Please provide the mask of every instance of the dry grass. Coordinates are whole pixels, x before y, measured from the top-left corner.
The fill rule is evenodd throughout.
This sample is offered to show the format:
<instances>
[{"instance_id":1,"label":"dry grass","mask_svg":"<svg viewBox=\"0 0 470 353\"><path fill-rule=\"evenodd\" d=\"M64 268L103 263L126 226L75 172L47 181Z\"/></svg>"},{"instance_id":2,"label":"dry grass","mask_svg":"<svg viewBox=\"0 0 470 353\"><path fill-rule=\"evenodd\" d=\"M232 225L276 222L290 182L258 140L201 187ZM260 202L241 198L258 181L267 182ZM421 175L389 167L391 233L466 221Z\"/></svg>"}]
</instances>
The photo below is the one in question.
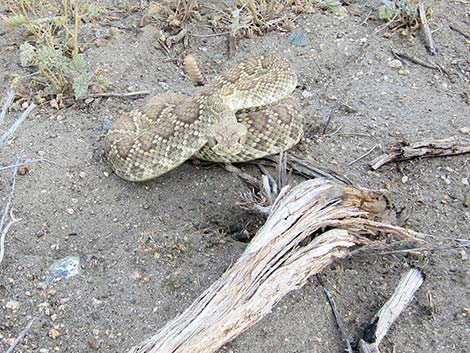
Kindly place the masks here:
<instances>
[{"instance_id":1,"label":"dry grass","mask_svg":"<svg viewBox=\"0 0 470 353\"><path fill-rule=\"evenodd\" d=\"M172 29L181 29L184 24L192 19L198 12L197 12L199 5L198 0L165 0L160 2L152 1L148 5L147 10L141 21L140 25L143 26L153 19L157 19Z\"/></svg>"}]
</instances>

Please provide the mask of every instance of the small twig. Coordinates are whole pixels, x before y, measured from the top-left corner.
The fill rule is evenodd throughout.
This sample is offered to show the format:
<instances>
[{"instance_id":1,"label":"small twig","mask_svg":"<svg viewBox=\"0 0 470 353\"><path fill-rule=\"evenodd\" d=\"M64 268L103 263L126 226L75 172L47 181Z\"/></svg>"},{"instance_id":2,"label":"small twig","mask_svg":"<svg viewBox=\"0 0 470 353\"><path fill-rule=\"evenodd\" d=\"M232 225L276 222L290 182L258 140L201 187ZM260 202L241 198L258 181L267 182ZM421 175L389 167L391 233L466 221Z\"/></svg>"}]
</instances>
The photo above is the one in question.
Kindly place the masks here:
<instances>
[{"instance_id":1,"label":"small twig","mask_svg":"<svg viewBox=\"0 0 470 353\"><path fill-rule=\"evenodd\" d=\"M450 29L455 31L462 35L463 36L468 39L470 39L470 34L466 32L466 31L455 24L451 23L450 22L449 27Z\"/></svg>"},{"instance_id":2,"label":"small twig","mask_svg":"<svg viewBox=\"0 0 470 353\"><path fill-rule=\"evenodd\" d=\"M346 343L348 353L353 353L353 350L351 344L351 339L346 330L345 326L343 322L335 301L332 295L327 288L323 286L323 291L326 296L332 310L337 325L343 338L343 339Z\"/></svg>"},{"instance_id":3,"label":"small twig","mask_svg":"<svg viewBox=\"0 0 470 353\"><path fill-rule=\"evenodd\" d=\"M253 186L257 188L259 188L259 180L253 176L249 174L229 163L227 163L222 165L226 170L230 172L235 174L243 180Z\"/></svg>"},{"instance_id":4,"label":"small twig","mask_svg":"<svg viewBox=\"0 0 470 353\"><path fill-rule=\"evenodd\" d=\"M359 157L352 161L348 163L348 166L350 166L361 160L367 156L371 153L377 148L379 147L380 149L380 144L376 144L368 151Z\"/></svg>"},{"instance_id":5,"label":"small twig","mask_svg":"<svg viewBox=\"0 0 470 353\"><path fill-rule=\"evenodd\" d=\"M3 260L5 249L4 245L6 236L8 232L10 227L17 221L14 217L12 210L12 204L15 187L16 183L16 179L18 168L19 167L15 167L12 173L10 184L10 191L8 195L7 201L3 209L2 216L0 220L0 265ZM20 159L21 158L17 157L15 164L19 164ZM6 220L9 215L10 219L9 223L5 225Z\"/></svg>"},{"instance_id":6,"label":"small twig","mask_svg":"<svg viewBox=\"0 0 470 353\"><path fill-rule=\"evenodd\" d=\"M33 102L29 106L20 116L11 126L0 138L0 150L3 148L5 144L12 136L21 123L28 117L31 112L36 106Z\"/></svg>"},{"instance_id":7,"label":"small twig","mask_svg":"<svg viewBox=\"0 0 470 353\"><path fill-rule=\"evenodd\" d=\"M367 15L366 15L364 20L358 25L361 26L362 26L366 24L369 19L369 17L371 14L373 10L370 10Z\"/></svg>"},{"instance_id":8,"label":"small twig","mask_svg":"<svg viewBox=\"0 0 470 353\"><path fill-rule=\"evenodd\" d=\"M442 69L439 65L432 63L430 63L426 61L415 56L410 55L410 54L398 52L392 49L392 54L397 57L401 58L406 59L415 64L428 68L436 70L443 72L447 74L445 70Z\"/></svg>"},{"instance_id":9,"label":"small twig","mask_svg":"<svg viewBox=\"0 0 470 353\"><path fill-rule=\"evenodd\" d=\"M412 301L414 294L420 287L424 280L423 274L417 269L411 269L403 276L393 294L390 298L378 312L370 322L369 326L364 331L363 337L359 343L359 351L362 353L369 353L378 352L378 347L390 328L400 315Z\"/></svg>"},{"instance_id":10,"label":"small twig","mask_svg":"<svg viewBox=\"0 0 470 353\"><path fill-rule=\"evenodd\" d=\"M426 16L426 12L425 8L424 3L420 3L418 8L419 10L420 19L422 26L425 38L426 44L428 50L431 55L435 55L436 53L436 49L435 45L430 28L429 23Z\"/></svg>"},{"instance_id":11,"label":"small twig","mask_svg":"<svg viewBox=\"0 0 470 353\"><path fill-rule=\"evenodd\" d=\"M117 92L105 92L93 94L88 95L81 98L83 100L89 99L89 98L110 97L129 97L141 95L147 95L151 93L148 91L136 91L134 92L125 92L121 93Z\"/></svg>"},{"instance_id":12,"label":"small twig","mask_svg":"<svg viewBox=\"0 0 470 353\"><path fill-rule=\"evenodd\" d=\"M223 36L231 33L229 32L219 32L217 33L203 34L199 34L189 33L189 36L202 38L211 37Z\"/></svg>"},{"instance_id":13,"label":"small twig","mask_svg":"<svg viewBox=\"0 0 470 353\"><path fill-rule=\"evenodd\" d=\"M37 318L35 317L33 317L28 323L26 326L20 333L13 343L6 352L7 353L12 353L16 347L23 339L26 335Z\"/></svg>"},{"instance_id":14,"label":"small twig","mask_svg":"<svg viewBox=\"0 0 470 353\"><path fill-rule=\"evenodd\" d=\"M386 28L395 21L399 14L399 12L397 12L386 24L378 28L374 33L375 34L376 34L380 32L384 29Z\"/></svg>"},{"instance_id":15,"label":"small twig","mask_svg":"<svg viewBox=\"0 0 470 353\"><path fill-rule=\"evenodd\" d=\"M0 171L8 170L9 169L18 167L18 168L29 165L35 163L47 163L62 167L64 167L56 162L46 159L40 158L42 159L27 160L23 162L16 164L5 166L0 166Z\"/></svg>"},{"instance_id":16,"label":"small twig","mask_svg":"<svg viewBox=\"0 0 470 353\"><path fill-rule=\"evenodd\" d=\"M326 122L322 131L321 135L325 135L327 129L333 117L333 113L334 109L332 108L329 114Z\"/></svg>"},{"instance_id":17,"label":"small twig","mask_svg":"<svg viewBox=\"0 0 470 353\"><path fill-rule=\"evenodd\" d=\"M5 102L0 113L0 125L3 123L6 113L8 109L11 105L13 101L15 96L15 92L13 91L9 91Z\"/></svg>"},{"instance_id":18,"label":"small twig","mask_svg":"<svg viewBox=\"0 0 470 353\"><path fill-rule=\"evenodd\" d=\"M342 126L339 126L337 129L330 133L323 135L323 137L331 137L337 134L342 128Z\"/></svg>"}]
</instances>

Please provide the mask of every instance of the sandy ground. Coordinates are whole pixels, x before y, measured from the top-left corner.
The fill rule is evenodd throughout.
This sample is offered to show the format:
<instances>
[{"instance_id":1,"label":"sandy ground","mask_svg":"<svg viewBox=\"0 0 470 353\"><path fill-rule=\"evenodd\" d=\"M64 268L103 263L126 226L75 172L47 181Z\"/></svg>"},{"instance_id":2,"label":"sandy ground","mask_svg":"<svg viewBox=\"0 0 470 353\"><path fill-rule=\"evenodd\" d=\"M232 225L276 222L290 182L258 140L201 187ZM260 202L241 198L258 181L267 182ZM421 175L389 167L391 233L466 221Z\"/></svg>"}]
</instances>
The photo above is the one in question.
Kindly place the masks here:
<instances>
[{"instance_id":1,"label":"sandy ground","mask_svg":"<svg viewBox=\"0 0 470 353\"><path fill-rule=\"evenodd\" d=\"M181 312L237 259L247 244L237 240L246 228L253 235L259 223L236 204L248 187L235 176L215 165L201 166L190 162L153 181L142 184L127 183L113 174L103 157L103 123L117 118L119 114L143 103L145 99L103 98L86 105L82 102L57 110L43 104L22 124L13 141L1 151L2 165L11 164L17 154L27 159L46 158L58 164L34 164L27 175L18 176L14 202L15 215L20 220L9 232L6 242L6 255L0 268L0 351L4 351L32 317L38 318L18 352L124 352ZM432 2L434 13L432 24L439 53L434 57L428 56L420 33L414 33L414 41L397 33L392 39L384 38L380 22L364 22L365 15L379 4L360 1L348 7L364 15L339 17L324 11L300 17L294 29L307 35L308 45L301 47L284 44L288 33L272 32L262 37L242 40L235 56L228 59L226 37L190 37L188 49L177 44L167 56L155 43L161 32L157 22L135 30L122 29L100 47L92 45L84 54L90 68L106 68L110 91L149 90L153 96L170 90L189 93L194 89L179 64L188 52L196 56L209 79L247 57L267 53L280 53L289 59L299 75L299 85L295 92L308 119L302 150L320 165L331 167L364 187L390 189L396 207L413 209L406 227L436 236L432 246L449 246L446 237L469 238L470 219L468 178L470 171L469 155L388 165L373 173L366 163L381 153L377 150L351 167L347 164L379 143L382 147L401 141L459 136L470 126L470 106L465 100L469 85L469 41L448 27L451 22L469 26L469 6L458 2ZM335 296L348 328L357 337L367 322L391 294L402 273L412 265L420 265L427 277L415 300L384 341L384 352L464 352L468 351L470 297L468 255L461 249L440 250L421 258L402 255L352 258L324 271L323 279ZM342 352L344 347L319 283L313 278L304 288L289 295L267 317L220 351L238 353ZM0 93L4 97L14 74L23 75L29 73L19 65L17 49L24 39L19 33L0 33ZM55 261L69 255L80 256L82 273L46 287L47 268ZM403 72L389 66L392 48L441 64L448 74L403 61ZM2 202L6 199L10 174L1 172ZM197 22L187 25L191 34L202 34L210 31ZM141 14L131 14L120 23L125 27L139 22ZM426 294L430 291L439 311L432 315ZM332 118L325 135L320 134L330 114ZM11 113L2 129L9 125L16 115ZM244 167L249 172L260 175L254 167ZM344 109L344 104L354 108L354 113Z\"/></svg>"}]
</instances>

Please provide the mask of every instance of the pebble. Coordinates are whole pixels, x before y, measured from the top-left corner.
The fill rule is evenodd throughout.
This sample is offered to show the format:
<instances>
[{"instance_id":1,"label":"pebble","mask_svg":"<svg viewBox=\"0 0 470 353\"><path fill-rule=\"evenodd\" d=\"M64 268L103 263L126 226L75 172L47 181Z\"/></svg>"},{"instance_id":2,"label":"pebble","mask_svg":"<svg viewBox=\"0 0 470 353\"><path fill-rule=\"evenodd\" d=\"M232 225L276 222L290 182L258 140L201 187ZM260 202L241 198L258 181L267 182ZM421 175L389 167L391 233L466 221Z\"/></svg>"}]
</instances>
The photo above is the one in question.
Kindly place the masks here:
<instances>
[{"instance_id":1,"label":"pebble","mask_svg":"<svg viewBox=\"0 0 470 353\"><path fill-rule=\"evenodd\" d=\"M138 271L134 271L131 276L132 279L136 281L140 280L142 277L142 276Z\"/></svg>"},{"instance_id":2,"label":"pebble","mask_svg":"<svg viewBox=\"0 0 470 353\"><path fill-rule=\"evenodd\" d=\"M46 153L47 152L40 150L42 151L38 151L37 154L40 156L44 156Z\"/></svg>"},{"instance_id":3,"label":"pebble","mask_svg":"<svg viewBox=\"0 0 470 353\"><path fill-rule=\"evenodd\" d=\"M16 310L19 308L20 304L20 302L13 300L6 302L6 307L7 309Z\"/></svg>"},{"instance_id":4,"label":"pebble","mask_svg":"<svg viewBox=\"0 0 470 353\"><path fill-rule=\"evenodd\" d=\"M393 59L395 60L392 60L388 62L388 66L395 69L401 69L402 67L403 66L401 61L397 59Z\"/></svg>"},{"instance_id":5,"label":"pebble","mask_svg":"<svg viewBox=\"0 0 470 353\"><path fill-rule=\"evenodd\" d=\"M287 45L299 46L301 47L306 46L309 44L308 39L305 33L301 32L294 32L291 34L285 39L284 44Z\"/></svg>"},{"instance_id":6,"label":"pebble","mask_svg":"<svg viewBox=\"0 0 470 353\"><path fill-rule=\"evenodd\" d=\"M49 337L53 338L54 339L59 338L57 337L61 336L61 332L59 330L55 329L51 329L49 332Z\"/></svg>"},{"instance_id":7,"label":"pebble","mask_svg":"<svg viewBox=\"0 0 470 353\"><path fill-rule=\"evenodd\" d=\"M75 212L73 208L67 208L66 211L68 214L73 215Z\"/></svg>"},{"instance_id":8,"label":"pebble","mask_svg":"<svg viewBox=\"0 0 470 353\"><path fill-rule=\"evenodd\" d=\"M85 179L87 176L88 175L84 172L80 172L79 175L79 176L81 179Z\"/></svg>"}]
</instances>

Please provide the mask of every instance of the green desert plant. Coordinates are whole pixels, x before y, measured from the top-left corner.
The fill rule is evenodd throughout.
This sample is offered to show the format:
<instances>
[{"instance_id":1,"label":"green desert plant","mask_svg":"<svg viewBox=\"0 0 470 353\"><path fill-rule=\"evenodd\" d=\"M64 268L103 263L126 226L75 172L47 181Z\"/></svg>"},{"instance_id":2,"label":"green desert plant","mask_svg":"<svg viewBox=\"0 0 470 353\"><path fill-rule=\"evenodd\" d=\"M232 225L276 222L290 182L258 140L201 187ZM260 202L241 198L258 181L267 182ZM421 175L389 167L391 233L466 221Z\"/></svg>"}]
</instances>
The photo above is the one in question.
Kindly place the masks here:
<instances>
[{"instance_id":1,"label":"green desert plant","mask_svg":"<svg viewBox=\"0 0 470 353\"><path fill-rule=\"evenodd\" d=\"M92 76L87 73L86 63L79 53L79 43L80 27L84 19L92 20L103 13L104 9L94 4L89 0L0 0L8 6L9 16L2 16L5 28L11 31L17 28L22 28L33 36L34 39L20 45L20 63L24 66L33 66L38 68L39 76L33 79L51 85L57 92L63 92L71 90L76 98L83 96L86 92Z\"/></svg>"},{"instance_id":2,"label":"green desert plant","mask_svg":"<svg viewBox=\"0 0 470 353\"><path fill-rule=\"evenodd\" d=\"M403 26L412 27L417 27L419 20L418 6L418 2L413 0L382 0L382 3L378 10L378 16L380 20L386 21L390 23L393 27L399 27Z\"/></svg>"}]
</instances>

